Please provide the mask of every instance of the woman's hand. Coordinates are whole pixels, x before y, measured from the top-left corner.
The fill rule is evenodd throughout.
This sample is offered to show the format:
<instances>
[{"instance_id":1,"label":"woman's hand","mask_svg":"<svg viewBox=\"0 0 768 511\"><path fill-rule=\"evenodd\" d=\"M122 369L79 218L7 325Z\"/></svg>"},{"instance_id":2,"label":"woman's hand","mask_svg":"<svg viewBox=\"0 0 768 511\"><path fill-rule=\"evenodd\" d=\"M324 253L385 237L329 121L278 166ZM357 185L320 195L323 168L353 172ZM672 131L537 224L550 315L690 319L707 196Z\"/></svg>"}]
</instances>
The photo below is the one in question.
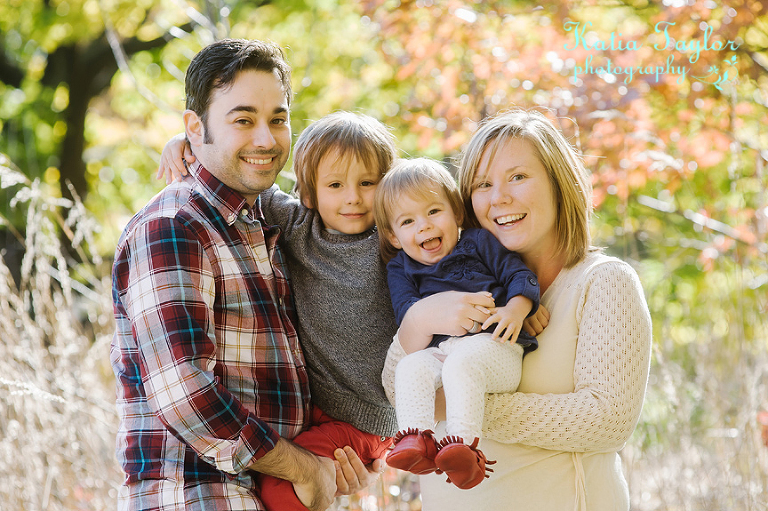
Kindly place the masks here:
<instances>
[{"instance_id":1,"label":"woman's hand","mask_svg":"<svg viewBox=\"0 0 768 511\"><path fill-rule=\"evenodd\" d=\"M433 334L442 334L456 336L462 336L483 324L490 315L490 309L496 306L491 294L487 292L470 293L453 291L448 291L435 294L420 300L409 308L402 321L398 334L402 346L406 353L411 353L425 348L431 340Z\"/></svg>"},{"instance_id":2,"label":"woman's hand","mask_svg":"<svg viewBox=\"0 0 768 511\"><path fill-rule=\"evenodd\" d=\"M159 168L156 178L161 179L165 174L166 184L170 184L173 180L180 181L188 174L185 163L193 163L196 159L187 141L185 132L175 136L169 140L164 147L161 155Z\"/></svg>"},{"instance_id":3,"label":"woman's hand","mask_svg":"<svg viewBox=\"0 0 768 511\"><path fill-rule=\"evenodd\" d=\"M550 313L544 306L540 305L536 312L531 316L526 318L523 323L523 330L533 336L538 336L544 329L548 325L550 317Z\"/></svg>"},{"instance_id":4,"label":"woman's hand","mask_svg":"<svg viewBox=\"0 0 768 511\"><path fill-rule=\"evenodd\" d=\"M385 467L385 463L384 459L375 459L372 464L367 466L363 464L353 449L348 446L343 449L337 449L334 451L336 471L336 481L337 489L336 496L345 495L356 493L376 481Z\"/></svg>"}]
</instances>

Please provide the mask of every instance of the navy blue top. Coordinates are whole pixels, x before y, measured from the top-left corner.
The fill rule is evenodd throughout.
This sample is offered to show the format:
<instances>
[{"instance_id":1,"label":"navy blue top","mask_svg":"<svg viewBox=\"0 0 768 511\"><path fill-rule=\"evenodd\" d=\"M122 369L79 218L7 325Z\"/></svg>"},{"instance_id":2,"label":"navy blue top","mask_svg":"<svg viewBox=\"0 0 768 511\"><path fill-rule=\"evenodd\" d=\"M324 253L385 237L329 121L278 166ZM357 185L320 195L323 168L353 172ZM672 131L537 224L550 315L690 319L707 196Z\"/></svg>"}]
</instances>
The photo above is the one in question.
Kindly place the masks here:
<instances>
[{"instance_id":1,"label":"navy blue top","mask_svg":"<svg viewBox=\"0 0 768 511\"><path fill-rule=\"evenodd\" d=\"M440 292L449 291L475 292L490 291L498 307L504 306L513 296L522 295L534 302L529 316L538 309L540 296L537 276L524 265L518 254L509 251L489 232L483 229L471 228L462 231L460 239L452 252L434 265L424 265L412 259L402 250L387 264L388 283L396 319L399 326L409 307L421 299ZM517 341L527 352L538 348L536 338L521 330ZM435 334L429 346L436 346L450 336ZM495 324L485 331L493 332Z\"/></svg>"}]
</instances>

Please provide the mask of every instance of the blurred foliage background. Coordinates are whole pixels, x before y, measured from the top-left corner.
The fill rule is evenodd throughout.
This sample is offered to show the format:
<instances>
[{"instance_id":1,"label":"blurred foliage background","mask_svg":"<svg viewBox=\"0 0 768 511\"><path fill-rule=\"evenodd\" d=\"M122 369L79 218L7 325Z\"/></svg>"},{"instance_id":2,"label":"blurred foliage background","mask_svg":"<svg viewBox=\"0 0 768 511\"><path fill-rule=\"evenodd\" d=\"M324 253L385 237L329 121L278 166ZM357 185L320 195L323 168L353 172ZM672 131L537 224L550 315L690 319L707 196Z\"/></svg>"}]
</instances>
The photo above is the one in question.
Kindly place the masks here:
<instances>
[{"instance_id":1,"label":"blurred foliage background","mask_svg":"<svg viewBox=\"0 0 768 511\"><path fill-rule=\"evenodd\" d=\"M512 106L545 108L582 152L593 177L597 216L592 227L597 244L634 265L641 276L654 320L654 356L645 409L636 433L622 453L630 483L633 510L768 510L768 448L761 437L760 412L768 409L768 198L765 164L768 156L768 4L755 0L612 0L564 1L382 0L252 1L222 0L4 0L0 6L0 503L3 509L99 510L112 508L121 476L112 456L115 426L113 380L107 359L112 326L109 270L116 240L127 220L163 186L153 178L164 141L182 130L183 74L192 56L203 46L222 37L269 39L283 47L294 70L293 132L296 137L309 122L340 108L368 113L392 127L404 154L453 161L481 119ZM420 509L417 482L390 471L369 493L337 502L340 509ZM279 182L289 189L292 176L287 166Z\"/></svg>"}]
</instances>

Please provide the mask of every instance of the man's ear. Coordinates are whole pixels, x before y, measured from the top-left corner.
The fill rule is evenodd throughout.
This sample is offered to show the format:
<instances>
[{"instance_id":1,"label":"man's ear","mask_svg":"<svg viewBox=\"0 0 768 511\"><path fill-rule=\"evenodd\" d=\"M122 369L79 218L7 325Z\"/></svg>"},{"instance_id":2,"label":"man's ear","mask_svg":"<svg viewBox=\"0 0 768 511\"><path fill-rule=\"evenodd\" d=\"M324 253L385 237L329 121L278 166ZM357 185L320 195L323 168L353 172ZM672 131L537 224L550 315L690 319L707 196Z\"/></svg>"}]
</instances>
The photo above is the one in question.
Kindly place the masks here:
<instances>
[{"instance_id":1,"label":"man's ear","mask_svg":"<svg viewBox=\"0 0 768 511\"><path fill-rule=\"evenodd\" d=\"M197 113L191 110L185 110L183 114L183 120L184 122L186 135L192 148L202 146L205 135L203 121L197 114Z\"/></svg>"}]
</instances>

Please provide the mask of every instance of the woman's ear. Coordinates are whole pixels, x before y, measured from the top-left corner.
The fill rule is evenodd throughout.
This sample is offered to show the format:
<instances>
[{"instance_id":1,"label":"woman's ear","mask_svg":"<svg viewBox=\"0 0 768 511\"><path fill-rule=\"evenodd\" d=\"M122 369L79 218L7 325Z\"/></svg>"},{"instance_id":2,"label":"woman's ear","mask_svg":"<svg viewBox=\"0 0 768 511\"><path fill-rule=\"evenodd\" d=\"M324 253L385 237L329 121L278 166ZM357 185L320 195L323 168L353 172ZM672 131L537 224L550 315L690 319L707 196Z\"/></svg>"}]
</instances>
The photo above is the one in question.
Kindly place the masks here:
<instances>
[{"instance_id":1,"label":"woman's ear","mask_svg":"<svg viewBox=\"0 0 768 511\"><path fill-rule=\"evenodd\" d=\"M455 216L457 224L460 228L462 227L465 220L465 216L466 216L464 211L463 208L457 213L455 213Z\"/></svg>"},{"instance_id":2,"label":"woman's ear","mask_svg":"<svg viewBox=\"0 0 768 511\"><path fill-rule=\"evenodd\" d=\"M185 127L185 132L190 145L193 149L202 145L205 136L204 127L202 120L197 114L197 113L191 110L185 110L183 114L183 119Z\"/></svg>"},{"instance_id":3,"label":"woman's ear","mask_svg":"<svg viewBox=\"0 0 768 511\"><path fill-rule=\"evenodd\" d=\"M465 219L466 221L467 215L464 206L463 202L459 201L456 205L452 200L450 203L453 214L457 224L462 229Z\"/></svg>"}]
</instances>

